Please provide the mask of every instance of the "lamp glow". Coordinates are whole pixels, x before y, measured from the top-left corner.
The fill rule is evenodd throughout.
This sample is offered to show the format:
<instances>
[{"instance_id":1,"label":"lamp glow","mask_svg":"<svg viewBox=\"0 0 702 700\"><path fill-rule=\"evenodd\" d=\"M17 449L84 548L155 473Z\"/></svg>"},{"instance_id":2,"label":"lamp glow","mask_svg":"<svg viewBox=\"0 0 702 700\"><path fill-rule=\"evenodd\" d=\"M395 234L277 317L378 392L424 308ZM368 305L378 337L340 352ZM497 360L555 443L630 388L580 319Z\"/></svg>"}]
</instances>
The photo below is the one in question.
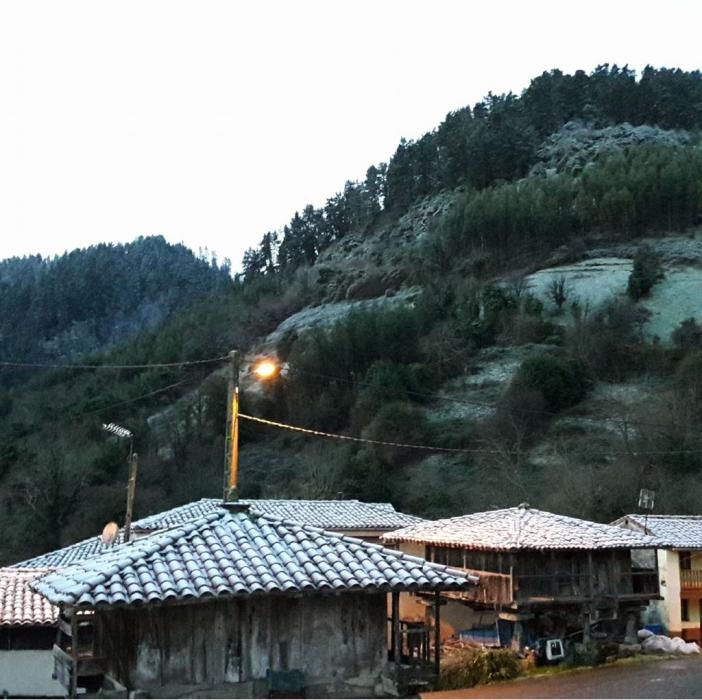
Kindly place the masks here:
<instances>
[{"instance_id":1,"label":"lamp glow","mask_svg":"<svg viewBox=\"0 0 702 700\"><path fill-rule=\"evenodd\" d=\"M264 380L273 378L279 373L280 367L277 363L269 359L264 359L257 362L253 367L253 371L259 379L263 379Z\"/></svg>"}]
</instances>

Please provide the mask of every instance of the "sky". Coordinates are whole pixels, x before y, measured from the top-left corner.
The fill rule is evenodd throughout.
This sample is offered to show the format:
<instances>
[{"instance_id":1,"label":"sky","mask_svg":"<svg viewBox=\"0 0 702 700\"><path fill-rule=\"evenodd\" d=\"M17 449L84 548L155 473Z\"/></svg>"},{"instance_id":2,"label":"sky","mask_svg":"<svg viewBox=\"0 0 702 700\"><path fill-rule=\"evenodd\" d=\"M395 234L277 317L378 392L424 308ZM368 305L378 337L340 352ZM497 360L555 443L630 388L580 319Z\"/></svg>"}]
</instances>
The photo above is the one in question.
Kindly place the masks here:
<instances>
[{"instance_id":1,"label":"sky","mask_svg":"<svg viewBox=\"0 0 702 700\"><path fill-rule=\"evenodd\" d=\"M579 2L536 0L356 0L352 3L328 0L0 0L0 258L33 254L52 255L102 242L128 242L141 235L162 235L195 251L207 249L238 268L245 248L257 245L265 231L280 229L308 203L321 206L349 180L362 179L368 166L390 159L401 137L414 139L438 126L448 112L479 101L488 91L520 93L534 76L551 69L591 71L598 63L626 64L640 72L645 65L702 69L699 45L702 5L698 0Z\"/></svg>"}]
</instances>

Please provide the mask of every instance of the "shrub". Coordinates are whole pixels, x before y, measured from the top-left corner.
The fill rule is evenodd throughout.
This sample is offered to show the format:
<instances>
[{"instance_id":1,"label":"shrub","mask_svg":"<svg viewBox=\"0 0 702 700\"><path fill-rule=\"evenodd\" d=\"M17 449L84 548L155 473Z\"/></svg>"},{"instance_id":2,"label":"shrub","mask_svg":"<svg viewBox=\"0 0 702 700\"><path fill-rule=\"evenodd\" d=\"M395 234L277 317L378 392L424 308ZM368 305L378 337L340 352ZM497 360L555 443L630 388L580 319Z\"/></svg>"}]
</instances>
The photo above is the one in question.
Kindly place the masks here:
<instances>
[{"instance_id":1,"label":"shrub","mask_svg":"<svg viewBox=\"0 0 702 700\"><path fill-rule=\"evenodd\" d=\"M658 255L648 248L645 247L638 250L634 257L633 268L628 281L627 291L630 297L633 301L637 301L648 295L651 289L663 276L660 264L660 259Z\"/></svg>"},{"instance_id":2,"label":"shrub","mask_svg":"<svg viewBox=\"0 0 702 700\"><path fill-rule=\"evenodd\" d=\"M514 651L506 649L482 649L477 648L463 650L447 657L442 661L439 682L440 689L445 690L465 688L496 681L513 679L519 675L520 667L520 661L518 656Z\"/></svg>"},{"instance_id":3,"label":"shrub","mask_svg":"<svg viewBox=\"0 0 702 700\"><path fill-rule=\"evenodd\" d=\"M702 326L696 322L695 318L688 318L680 323L678 327L671 333L671 340L675 346L685 350L692 350L702 348Z\"/></svg>"},{"instance_id":4,"label":"shrub","mask_svg":"<svg viewBox=\"0 0 702 700\"><path fill-rule=\"evenodd\" d=\"M543 396L546 409L550 411L558 411L576 404L584 398L592 386L592 379L584 363L566 355L545 354L530 358L523 362L511 385L511 389L523 389L537 391Z\"/></svg>"},{"instance_id":5,"label":"shrub","mask_svg":"<svg viewBox=\"0 0 702 700\"><path fill-rule=\"evenodd\" d=\"M633 373L647 369L631 361L634 349L641 346L643 342L641 329L646 317L646 311L630 302L612 299L604 303L593 312L587 307L573 306L574 326L569 330L566 346L570 352L588 365L595 376L600 379L618 381Z\"/></svg>"}]
</instances>

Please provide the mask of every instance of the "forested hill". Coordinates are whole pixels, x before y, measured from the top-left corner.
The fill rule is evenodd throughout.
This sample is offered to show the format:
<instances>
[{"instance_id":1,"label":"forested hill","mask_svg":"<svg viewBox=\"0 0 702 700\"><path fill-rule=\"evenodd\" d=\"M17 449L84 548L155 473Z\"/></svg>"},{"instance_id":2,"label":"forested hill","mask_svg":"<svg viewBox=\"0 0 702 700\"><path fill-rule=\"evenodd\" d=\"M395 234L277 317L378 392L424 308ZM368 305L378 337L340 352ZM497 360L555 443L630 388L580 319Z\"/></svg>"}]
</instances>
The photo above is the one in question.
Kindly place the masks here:
<instances>
[{"instance_id":1,"label":"forested hill","mask_svg":"<svg viewBox=\"0 0 702 700\"><path fill-rule=\"evenodd\" d=\"M649 67L639 76L625 67L602 65L590 73L553 70L535 78L520 95L495 95L450 114L434 130L413 141L401 141L390 162L371 165L363 182L350 181L321 207L303 206L280 231L268 231L244 257L242 274L236 276L160 239L141 239L128 246L99 246L52 260L33 258L0 263L0 360L75 360L89 353L92 366L44 372L3 367L0 394L0 564L98 533L107 520L123 520L126 446L102 432L100 422L117 422L134 431L140 466L135 511L137 517L200 497L221 494L226 386L223 357L236 346L246 359L264 351L277 354L286 369L276 381L256 388L242 367L242 411L276 421L369 441L337 441L241 422L241 494L249 497L296 498L346 497L390 501L403 510L434 518L527 502L537 507L605 522L635 509L639 488L655 489L657 512L698 512L702 496L702 175L702 73Z\"/></svg>"},{"instance_id":2,"label":"forested hill","mask_svg":"<svg viewBox=\"0 0 702 700\"><path fill-rule=\"evenodd\" d=\"M31 362L45 361L74 361L88 354L107 349L157 327L202 298L223 292L232 286L228 268L198 258L185 246L168 244L162 236L140 238L126 245L101 244L50 258L35 256L7 259L0 262L0 357Z\"/></svg>"},{"instance_id":3,"label":"forested hill","mask_svg":"<svg viewBox=\"0 0 702 700\"><path fill-rule=\"evenodd\" d=\"M381 216L399 216L419 199L459 187L477 191L525 177L542 159L547 138L569 122L580 119L595 129L617 124L650 125L665 130L698 131L702 126L702 76L700 72L647 66L639 77L631 68L602 64L590 73L580 70L568 75L556 69L535 77L521 95L489 93L482 101L450 113L438 127L415 140L402 140L389 162L369 166L364 181L348 181L343 190L330 197L324 207L302 206L282 231L265 232L258 247L250 249L244 257L243 266L247 278L286 271L314 263L321 251L352 233L376 231Z\"/></svg>"}]
</instances>

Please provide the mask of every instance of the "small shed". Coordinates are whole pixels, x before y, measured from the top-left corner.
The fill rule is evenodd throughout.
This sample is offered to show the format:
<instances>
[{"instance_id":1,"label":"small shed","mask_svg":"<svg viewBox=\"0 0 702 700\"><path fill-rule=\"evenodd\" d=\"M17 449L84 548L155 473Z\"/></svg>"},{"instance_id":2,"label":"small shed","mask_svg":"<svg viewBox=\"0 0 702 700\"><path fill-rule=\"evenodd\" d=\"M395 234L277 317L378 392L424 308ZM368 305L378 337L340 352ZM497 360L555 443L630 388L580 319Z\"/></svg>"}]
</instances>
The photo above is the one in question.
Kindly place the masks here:
<instances>
[{"instance_id":1,"label":"small shed","mask_svg":"<svg viewBox=\"0 0 702 700\"><path fill-rule=\"evenodd\" d=\"M475 586L477 579L465 573L354 538L245 511L220 509L171 529L115 547L113 551L50 574L32 583L33 589L61 608L66 643L55 650L59 674L70 684L69 693L76 694L80 685L97 692L100 675L108 675L131 690L141 689L156 697L222 693L229 697L261 697L267 693L267 680L278 674L292 674L303 679L306 695L329 697L380 696L396 690L403 663L398 601L400 591L421 592L435 596L438 611L438 591L461 591ZM435 670L439 646L435 645L433 657L420 659ZM392 613L388 621L386 595L393 596ZM91 669L82 679L79 664ZM90 620L91 632L82 631Z\"/></svg>"},{"instance_id":2,"label":"small shed","mask_svg":"<svg viewBox=\"0 0 702 700\"><path fill-rule=\"evenodd\" d=\"M631 638L634 633L641 607L660 597L655 552L658 541L648 535L608 525L546 512L522 504L517 507L477 513L413 525L382 536L383 541L395 543L405 552L470 572L480 577L480 585L470 591L443 594L451 599L444 613L444 634L516 646L533 643L539 638L580 634L587 640L592 632L602 633L606 630ZM411 614L405 607L403 615Z\"/></svg>"}]
</instances>

